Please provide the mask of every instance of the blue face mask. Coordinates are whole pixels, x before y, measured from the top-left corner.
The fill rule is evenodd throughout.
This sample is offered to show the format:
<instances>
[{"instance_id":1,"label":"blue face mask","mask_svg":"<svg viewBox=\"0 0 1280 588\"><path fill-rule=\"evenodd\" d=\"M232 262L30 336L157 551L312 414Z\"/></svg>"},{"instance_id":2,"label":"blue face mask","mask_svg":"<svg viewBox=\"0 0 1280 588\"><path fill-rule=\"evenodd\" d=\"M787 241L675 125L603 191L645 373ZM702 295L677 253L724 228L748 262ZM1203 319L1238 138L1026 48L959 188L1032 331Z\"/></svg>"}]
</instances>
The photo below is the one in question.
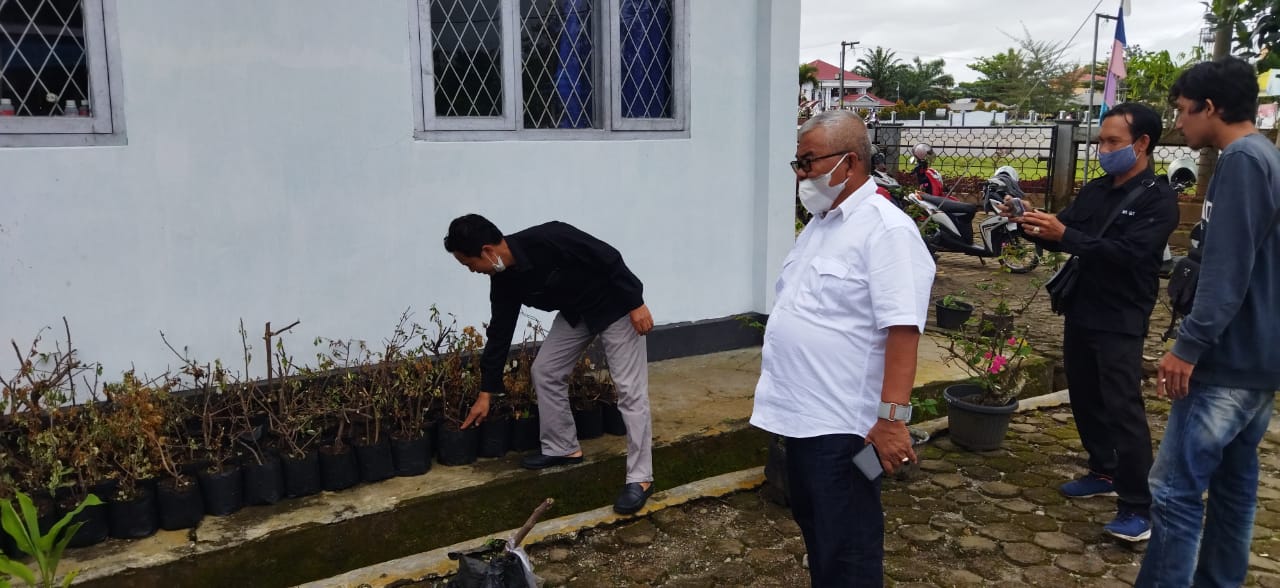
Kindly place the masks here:
<instances>
[{"instance_id":1,"label":"blue face mask","mask_svg":"<svg viewBox=\"0 0 1280 588\"><path fill-rule=\"evenodd\" d=\"M1098 156L1099 163L1101 167L1107 174L1114 175L1120 175L1132 169L1137 162L1137 154L1132 144L1111 152L1104 153L1099 151Z\"/></svg>"}]
</instances>

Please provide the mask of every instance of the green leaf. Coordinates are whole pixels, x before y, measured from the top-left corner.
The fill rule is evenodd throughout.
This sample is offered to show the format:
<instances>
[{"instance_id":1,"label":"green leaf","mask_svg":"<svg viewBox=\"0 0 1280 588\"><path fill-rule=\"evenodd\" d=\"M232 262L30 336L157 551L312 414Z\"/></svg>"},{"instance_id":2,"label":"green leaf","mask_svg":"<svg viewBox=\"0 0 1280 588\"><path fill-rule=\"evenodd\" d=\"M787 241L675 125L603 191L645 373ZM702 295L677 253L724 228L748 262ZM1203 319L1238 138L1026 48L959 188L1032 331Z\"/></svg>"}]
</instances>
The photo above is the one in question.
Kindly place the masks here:
<instances>
[{"instance_id":1,"label":"green leaf","mask_svg":"<svg viewBox=\"0 0 1280 588\"><path fill-rule=\"evenodd\" d=\"M74 570L68 573L64 579L62 584L63 588L69 588L74 580L79 574L80 570Z\"/></svg>"},{"instance_id":2,"label":"green leaf","mask_svg":"<svg viewBox=\"0 0 1280 588\"><path fill-rule=\"evenodd\" d=\"M33 542L21 520L12 505L10 501L0 502L0 526L2 526L6 534L13 538L18 549L31 556L35 550Z\"/></svg>"},{"instance_id":3,"label":"green leaf","mask_svg":"<svg viewBox=\"0 0 1280 588\"><path fill-rule=\"evenodd\" d=\"M23 564L8 559L0 555L0 573L4 573L21 579L28 584L33 586L37 584L35 575L28 567Z\"/></svg>"}]
</instances>

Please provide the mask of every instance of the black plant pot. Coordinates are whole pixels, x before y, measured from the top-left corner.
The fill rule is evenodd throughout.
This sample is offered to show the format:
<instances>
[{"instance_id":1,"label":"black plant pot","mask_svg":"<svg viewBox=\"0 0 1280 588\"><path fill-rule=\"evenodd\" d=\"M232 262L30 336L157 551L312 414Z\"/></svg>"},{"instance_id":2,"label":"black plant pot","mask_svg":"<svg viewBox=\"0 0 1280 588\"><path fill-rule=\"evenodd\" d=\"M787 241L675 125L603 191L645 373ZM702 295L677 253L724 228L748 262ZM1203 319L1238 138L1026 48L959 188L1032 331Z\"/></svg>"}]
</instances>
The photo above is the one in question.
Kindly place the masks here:
<instances>
[{"instance_id":1,"label":"black plant pot","mask_svg":"<svg viewBox=\"0 0 1280 588\"><path fill-rule=\"evenodd\" d=\"M329 491L335 491L347 489L359 483L360 479L360 472L355 452L349 446L344 446L341 452L335 453L332 448L323 448L320 452L320 463L322 487Z\"/></svg>"},{"instance_id":2,"label":"black plant pot","mask_svg":"<svg viewBox=\"0 0 1280 588\"><path fill-rule=\"evenodd\" d=\"M584 440L598 438L604 435L603 422L603 416L601 403L594 403L590 408L584 409L573 408L572 413L575 424L578 440Z\"/></svg>"},{"instance_id":3,"label":"black plant pot","mask_svg":"<svg viewBox=\"0 0 1280 588\"><path fill-rule=\"evenodd\" d=\"M973 311L973 305L963 302L953 301L954 308L945 307L940 299L935 303L936 323L939 328L953 330L961 328L971 315Z\"/></svg>"},{"instance_id":4,"label":"black plant pot","mask_svg":"<svg viewBox=\"0 0 1280 588\"><path fill-rule=\"evenodd\" d=\"M519 452L540 450L540 422L539 417L535 414L526 418L513 418L510 422L511 431L510 440L511 450Z\"/></svg>"},{"instance_id":5,"label":"black plant pot","mask_svg":"<svg viewBox=\"0 0 1280 588\"><path fill-rule=\"evenodd\" d=\"M492 416L488 419L484 420L479 427L479 448L478 453L480 457L492 458L503 457L510 449L510 420L507 415L497 416Z\"/></svg>"},{"instance_id":6,"label":"black plant pot","mask_svg":"<svg viewBox=\"0 0 1280 588\"><path fill-rule=\"evenodd\" d=\"M106 540L110 529L108 507L104 504L93 506L88 506L70 520L72 524L83 523L69 541L68 546L75 548L91 546ZM75 508L74 504L63 512L69 512Z\"/></svg>"},{"instance_id":7,"label":"black plant pot","mask_svg":"<svg viewBox=\"0 0 1280 588\"><path fill-rule=\"evenodd\" d=\"M475 462L478 456L479 442L479 427L473 427L463 430L457 429L455 425L447 424L438 427L437 453L437 459L440 464L449 466L466 465Z\"/></svg>"},{"instance_id":8,"label":"black plant pot","mask_svg":"<svg viewBox=\"0 0 1280 588\"><path fill-rule=\"evenodd\" d=\"M392 439L391 444L392 455L395 467L395 476L408 477L424 474L431 469L431 441L429 436L424 434L421 438L404 440Z\"/></svg>"},{"instance_id":9,"label":"black plant pot","mask_svg":"<svg viewBox=\"0 0 1280 588\"><path fill-rule=\"evenodd\" d=\"M322 490L319 454L313 449L300 458L295 458L287 455L281 457L284 476L284 485L285 495L291 497L302 497L316 494Z\"/></svg>"},{"instance_id":10,"label":"black plant pot","mask_svg":"<svg viewBox=\"0 0 1280 588\"><path fill-rule=\"evenodd\" d=\"M996 336L1007 337L1012 333L1014 325L1014 315L1003 315L984 312L981 317L980 334L983 336Z\"/></svg>"},{"instance_id":11,"label":"black plant pot","mask_svg":"<svg viewBox=\"0 0 1280 588\"><path fill-rule=\"evenodd\" d=\"M1013 414L1017 408L1019 402L1015 399L1003 406L986 406L972 402L968 399L983 393L983 388L970 384L951 385L944 390L943 395L948 404L948 428L951 439L956 445L974 451L984 451L997 449L1001 446Z\"/></svg>"},{"instance_id":12,"label":"black plant pot","mask_svg":"<svg viewBox=\"0 0 1280 588\"><path fill-rule=\"evenodd\" d=\"M381 441L372 444L355 446L362 481L368 483L381 481L395 476L395 466L391 446L385 436Z\"/></svg>"},{"instance_id":13,"label":"black plant pot","mask_svg":"<svg viewBox=\"0 0 1280 588\"><path fill-rule=\"evenodd\" d=\"M239 511L244 506L243 495L243 477L241 467L236 464L218 472L203 471L198 474L198 478L204 501L206 514L217 516L225 516Z\"/></svg>"},{"instance_id":14,"label":"black plant pot","mask_svg":"<svg viewBox=\"0 0 1280 588\"><path fill-rule=\"evenodd\" d=\"M609 435L620 436L625 436L627 433L626 425L621 412L616 403L604 403L602 407L603 431Z\"/></svg>"},{"instance_id":15,"label":"black plant pot","mask_svg":"<svg viewBox=\"0 0 1280 588\"><path fill-rule=\"evenodd\" d=\"M155 495L143 485L139 490L139 495L128 501L113 500L107 503L110 532L111 537L122 539L136 539L151 536L159 529L158 510L156 504Z\"/></svg>"},{"instance_id":16,"label":"black plant pot","mask_svg":"<svg viewBox=\"0 0 1280 588\"><path fill-rule=\"evenodd\" d=\"M278 456L274 454L264 454L263 463L259 464L251 461L242 466L244 483L244 501L246 505L268 505L278 503L285 495L283 468Z\"/></svg>"},{"instance_id":17,"label":"black plant pot","mask_svg":"<svg viewBox=\"0 0 1280 588\"><path fill-rule=\"evenodd\" d=\"M176 530L194 528L203 518L205 514L205 504L198 477L189 479L189 484L179 487L174 479L162 480L158 486L157 497L159 505L159 527L165 530Z\"/></svg>"}]
</instances>

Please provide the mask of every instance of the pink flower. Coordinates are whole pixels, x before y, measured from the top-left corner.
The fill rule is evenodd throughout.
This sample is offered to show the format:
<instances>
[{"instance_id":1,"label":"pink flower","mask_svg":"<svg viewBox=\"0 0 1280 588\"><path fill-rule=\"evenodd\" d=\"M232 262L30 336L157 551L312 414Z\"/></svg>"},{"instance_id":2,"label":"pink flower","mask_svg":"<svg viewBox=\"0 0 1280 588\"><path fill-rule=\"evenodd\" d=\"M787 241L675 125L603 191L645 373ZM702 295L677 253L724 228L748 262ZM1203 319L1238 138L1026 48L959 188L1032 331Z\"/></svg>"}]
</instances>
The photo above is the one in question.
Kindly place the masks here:
<instances>
[{"instance_id":1,"label":"pink flower","mask_svg":"<svg viewBox=\"0 0 1280 588\"><path fill-rule=\"evenodd\" d=\"M992 359L991 367L989 371L993 374L998 374L1003 368L1007 363L1008 359L1002 356L997 356Z\"/></svg>"},{"instance_id":2,"label":"pink flower","mask_svg":"<svg viewBox=\"0 0 1280 588\"><path fill-rule=\"evenodd\" d=\"M988 360L992 359L992 354L989 350L988 352L984 353L983 358L984 359Z\"/></svg>"},{"instance_id":3,"label":"pink flower","mask_svg":"<svg viewBox=\"0 0 1280 588\"><path fill-rule=\"evenodd\" d=\"M1010 337L1007 342L1008 345L1017 345L1017 339L1013 337Z\"/></svg>"}]
</instances>

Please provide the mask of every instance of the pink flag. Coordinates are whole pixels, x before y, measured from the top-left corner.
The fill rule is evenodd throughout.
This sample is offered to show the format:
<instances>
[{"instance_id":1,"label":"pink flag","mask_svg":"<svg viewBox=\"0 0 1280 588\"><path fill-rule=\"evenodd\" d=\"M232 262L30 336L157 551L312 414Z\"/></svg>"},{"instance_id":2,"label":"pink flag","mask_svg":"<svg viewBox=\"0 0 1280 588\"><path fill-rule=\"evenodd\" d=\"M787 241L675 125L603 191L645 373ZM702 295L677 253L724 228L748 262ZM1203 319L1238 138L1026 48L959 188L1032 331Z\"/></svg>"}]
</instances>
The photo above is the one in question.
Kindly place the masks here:
<instances>
[{"instance_id":1,"label":"pink flag","mask_svg":"<svg viewBox=\"0 0 1280 588\"><path fill-rule=\"evenodd\" d=\"M1123 7L1118 11L1117 22L1111 56L1106 78L1104 93L1100 114L1104 114L1109 109L1116 104L1117 87L1120 80L1127 77L1127 73L1124 58L1126 43L1123 16Z\"/></svg>"}]
</instances>

